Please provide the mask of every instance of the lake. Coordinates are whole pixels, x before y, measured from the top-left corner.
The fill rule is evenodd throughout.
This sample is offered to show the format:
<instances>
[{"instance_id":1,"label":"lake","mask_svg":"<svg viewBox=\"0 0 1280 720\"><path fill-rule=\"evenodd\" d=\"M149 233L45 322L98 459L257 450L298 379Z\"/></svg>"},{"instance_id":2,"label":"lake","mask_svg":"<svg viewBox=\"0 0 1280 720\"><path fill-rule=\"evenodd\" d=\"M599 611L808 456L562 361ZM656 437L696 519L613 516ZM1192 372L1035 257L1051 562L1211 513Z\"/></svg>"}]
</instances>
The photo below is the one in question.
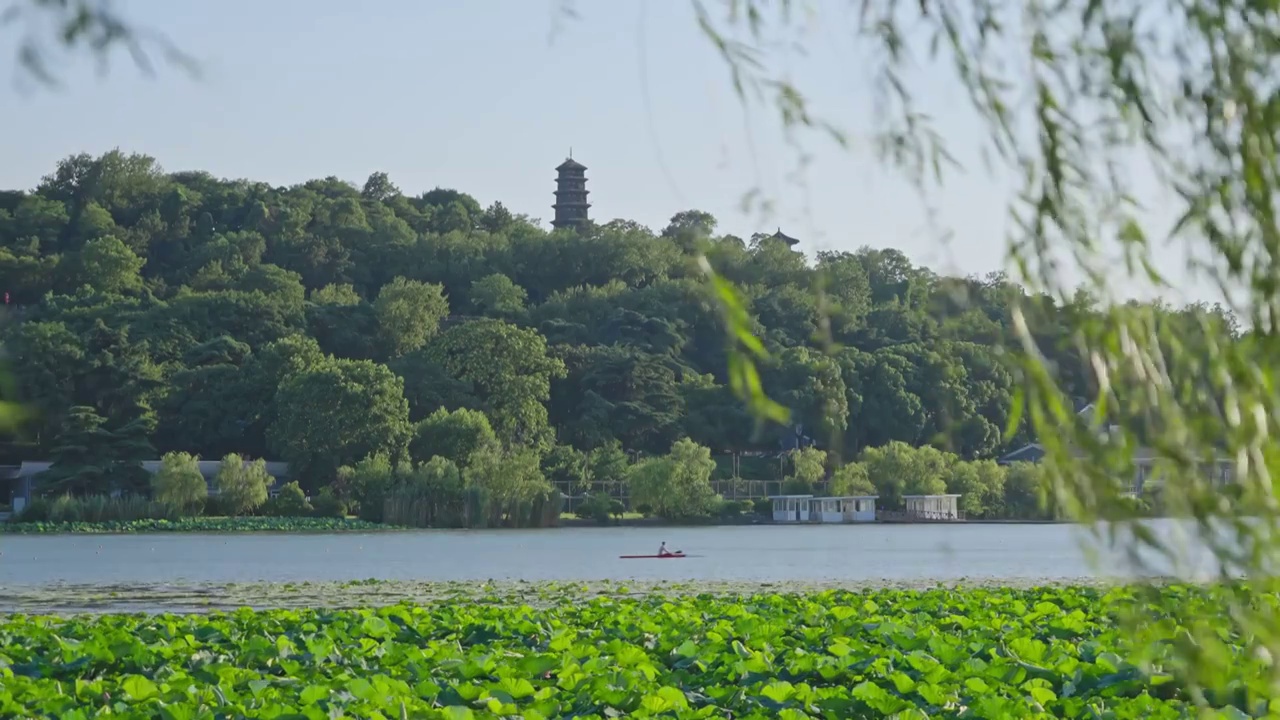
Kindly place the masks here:
<instances>
[{"instance_id":1,"label":"lake","mask_svg":"<svg viewBox=\"0 0 1280 720\"><path fill-rule=\"evenodd\" d=\"M1112 552L1094 566L1081 545L1085 529L1071 525L965 524L878 525L726 526L669 528L637 527L464 531L430 530L367 533L273 534L0 535L0 587L75 584L215 583L380 580L468 581L473 580L709 580L750 582L986 579L991 580L1065 580L1130 574L1132 566ZM694 556L678 560L620 560L618 555L655 553L663 541ZM1192 555L1192 575L1212 569L1199 553ZM1168 534L1173 526L1165 522L1160 532Z\"/></svg>"}]
</instances>

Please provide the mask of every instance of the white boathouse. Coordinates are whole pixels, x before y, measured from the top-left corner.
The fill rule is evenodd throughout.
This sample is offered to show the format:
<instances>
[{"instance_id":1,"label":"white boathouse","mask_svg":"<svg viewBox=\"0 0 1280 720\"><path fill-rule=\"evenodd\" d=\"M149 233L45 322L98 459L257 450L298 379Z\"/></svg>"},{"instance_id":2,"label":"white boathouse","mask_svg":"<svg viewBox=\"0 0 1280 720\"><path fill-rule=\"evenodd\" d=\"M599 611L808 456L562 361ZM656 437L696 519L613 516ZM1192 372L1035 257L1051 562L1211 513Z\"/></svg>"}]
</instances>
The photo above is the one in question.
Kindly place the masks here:
<instances>
[{"instance_id":1,"label":"white boathouse","mask_svg":"<svg viewBox=\"0 0 1280 720\"><path fill-rule=\"evenodd\" d=\"M772 504L772 514L774 522L785 523L810 522L811 513L810 512L812 495L780 495L770 497Z\"/></svg>"},{"instance_id":2,"label":"white boathouse","mask_svg":"<svg viewBox=\"0 0 1280 720\"><path fill-rule=\"evenodd\" d=\"M872 522L876 521L876 501L879 496L841 496L837 497L816 497L811 500L811 514L816 515L817 522L826 523L841 523Z\"/></svg>"},{"instance_id":3,"label":"white boathouse","mask_svg":"<svg viewBox=\"0 0 1280 720\"><path fill-rule=\"evenodd\" d=\"M877 496L849 496L815 497L811 495L781 495L771 496L773 520L779 523L850 523L873 522L877 520L876 505Z\"/></svg>"},{"instance_id":4,"label":"white boathouse","mask_svg":"<svg viewBox=\"0 0 1280 720\"><path fill-rule=\"evenodd\" d=\"M955 494L943 494L941 495L904 495L905 515L911 519L936 520L959 520L958 499L961 495Z\"/></svg>"}]
</instances>

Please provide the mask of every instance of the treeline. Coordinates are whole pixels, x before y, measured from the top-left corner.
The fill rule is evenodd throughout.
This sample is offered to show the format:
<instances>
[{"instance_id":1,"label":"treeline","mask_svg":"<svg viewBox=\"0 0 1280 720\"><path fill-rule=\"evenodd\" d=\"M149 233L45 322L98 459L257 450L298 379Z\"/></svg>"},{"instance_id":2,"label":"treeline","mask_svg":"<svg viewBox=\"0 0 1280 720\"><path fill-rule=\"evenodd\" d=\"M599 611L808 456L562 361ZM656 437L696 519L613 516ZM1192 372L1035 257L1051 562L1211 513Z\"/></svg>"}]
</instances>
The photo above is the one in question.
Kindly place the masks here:
<instances>
[{"instance_id":1,"label":"treeline","mask_svg":"<svg viewBox=\"0 0 1280 720\"><path fill-rule=\"evenodd\" d=\"M262 460L247 461L235 454L229 454L222 459L213 482L217 494L209 495L209 484L200 470L197 459L188 453L171 452L164 455L156 471L150 474L138 467L128 469L148 477L149 492L123 495L52 493L36 498L24 508L19 518L21 522L52 523L125 523L142 520L170 520L201 515L232 517L255 515L279 517L346 517L344 506L327 491L317 496L314 506L296 481L284 483L272 498L269 491L275 482ZM61 464L45 475L46 489L54 486L60 472L65 472L67 465ZM86 467L91 470L100 469L91 465Z\"/></svg>"},{"instance_id":2,"label":"treeline","mask_svg":"<svg viewBox=\"0 0 1280 720\"><path fill-rule=\"evenodd\" d=\"M792 453L793 473L783 488L788 495L818 493L837 496L876 495L880 508L901 508L903 495L959 494L958 509L966 519L1057 519L1058 513L1048 477L1039 465L1023 462L1001 465L990 459L965 460L954 454L929 446L915 447L896 441L883 446L866 448L855 462L846 463L828 474L826 453L813 447Z\"/></svg>"},{"instance_id":3,"label":"treeline","mask_svg":"<svg viewBox=\"0 0 1280 720\"><path fill-rule=\"evenodd\" d=\"M1068 330L1099 311L1083 294L1065 306L1027 293L998 274L980 278L941 277L891 249L824 252L811 259L766 234L744 239L717 233L715 218L698 211L680 212L659 233L624 219L555 233L495 202L487 207L455 189L406 196L379 172L358 187L332 177L286 188L193 172L165 173L150 157L112 152L66 158L32 191L0 192L0 284L14 316L1 337L18 396L34 413L22 442L9 451L16 459L51 458L56 466L41 482L46 494L146 493L148 482L135 463L175 451L213 459L230 453L284 460L308 495L336 483L410 497L428 487L460 487L451 513L475 516L481 494L489 522L534 512L534 498L556 480L584 484L627 477L635 458L670 458L684 438L718 456L812 444L826 453L824 473L886 444L936 445L966 461L991 459L1030 440L1025 431L1003 438L1016 377L1004 351L1013 338L1009 307L1021 300L1043 351L1070 397L1092 397ZM770 358L761 368L765 388L792 413L792 425L759 427L727 386L725 329L695 261L699 253L740 289ZM497 467L519 469L518 490L484 488L486 473ZM464 448L455 429L477 433L482 420L494 442ZM1172 318L1203 311L1155 309ZM391 468L370 485L373 464Z\"/></svg>"}]
</instances>

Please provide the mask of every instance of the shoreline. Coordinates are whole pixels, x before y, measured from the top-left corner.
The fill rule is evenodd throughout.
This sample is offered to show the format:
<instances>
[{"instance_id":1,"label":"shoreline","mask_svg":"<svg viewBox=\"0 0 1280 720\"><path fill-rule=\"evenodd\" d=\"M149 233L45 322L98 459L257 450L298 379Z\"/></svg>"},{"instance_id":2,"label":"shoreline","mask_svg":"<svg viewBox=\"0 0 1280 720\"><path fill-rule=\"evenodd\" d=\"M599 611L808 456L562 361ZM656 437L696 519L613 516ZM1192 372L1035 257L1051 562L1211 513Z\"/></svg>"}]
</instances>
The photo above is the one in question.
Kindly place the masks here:
<instances>
[{"instance_id":1,"label":"shoreline","mask_svg":"<svg viewBox=\"0 0 1280 720\"><path fill-rule=\"evenodd\" d=\"M417 528L352 522L346 526L338 524L328 527L251 527L256 523L247 523L247 527L215 527L224 523L190 523L185 527L170 527L160 524L128 528L116 523L79 523L62 527L49 523L33 523L34 527L24 527L24 523L0 523L0 536L85 536L163 534L208 534L227 535L250 534L299 534L304 535L362 533L407 532L468 529L480 531L531 530L570 530L588 528L686 528L709 527L820 527L911 526L1065 525L1077 524L1069 520L1030 520L1008 519L937 521L876 521L852 523L776 522L771 519L717 519L704 522L669 522L659 518L623 519L604 524L589 519L565 518L556 525L538 528Z\"/></svg>"},{"instance_id":2,"label":"shoreline","mask_svg":"<svg viewBox=\"0 0 1280 720\"><path fill-rule=\"evenodd\" d=\"M356 518L345 518L302 516L296 517L256 516L227 517L223 516L194 516L175 519L149 519L126 521L88 522L76 521L64 522L0 523L0 535L27 536L178 534L310 534L393 531L410 529L405 527L372 523Z\"/></svg>"}]
</instances>

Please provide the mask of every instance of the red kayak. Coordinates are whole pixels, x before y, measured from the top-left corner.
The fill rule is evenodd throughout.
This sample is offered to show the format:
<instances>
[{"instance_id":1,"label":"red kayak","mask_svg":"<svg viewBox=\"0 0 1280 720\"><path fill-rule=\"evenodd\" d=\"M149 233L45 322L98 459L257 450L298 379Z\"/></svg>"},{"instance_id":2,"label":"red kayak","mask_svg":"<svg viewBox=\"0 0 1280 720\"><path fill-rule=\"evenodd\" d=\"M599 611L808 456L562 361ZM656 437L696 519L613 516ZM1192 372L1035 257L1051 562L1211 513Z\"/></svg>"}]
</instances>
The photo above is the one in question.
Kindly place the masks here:
<instances>
[{"instance_id":1,"label":"red kayak","mask_svg":"<svg viewBox=\"0 0 1280 720\"><path fill-rule=\"evenodd\" d=\"M684 553L674 553L666 555L628 555L618 556L622 559L667 559L682 558L686 557Z\"/></svg>"}]
</instances>

